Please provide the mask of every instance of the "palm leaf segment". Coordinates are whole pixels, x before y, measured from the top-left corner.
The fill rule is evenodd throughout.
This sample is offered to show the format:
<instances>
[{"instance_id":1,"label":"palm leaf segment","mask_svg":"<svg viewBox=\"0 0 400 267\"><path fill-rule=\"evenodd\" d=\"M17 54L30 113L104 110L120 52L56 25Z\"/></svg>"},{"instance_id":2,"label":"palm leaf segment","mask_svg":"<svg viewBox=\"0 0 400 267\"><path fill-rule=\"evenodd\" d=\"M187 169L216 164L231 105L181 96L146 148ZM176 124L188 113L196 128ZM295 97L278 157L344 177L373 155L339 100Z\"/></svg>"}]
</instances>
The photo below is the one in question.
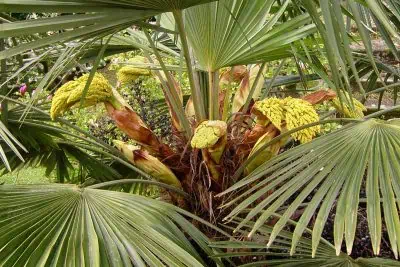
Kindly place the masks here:
<instances>
[{"instance_id":1,"label":"palm leaf segment","mask_svg":"<svg viewBox=\"0 0 400 267\"><path fill-rule=\"evenodd\" d=\"M93 0L89 1L61 0L50 1L42 0L24 0L20 1L3 1L0 5L0 12L21 12L25 13L34 12L57 13L74 13L74 15L34 20L29 22L24 21L2 24L0 28L0 37L20 36L28 34L43 33L54 31L60 31L28 43L23 43L6 51L0 52L0 59L7 58L29 50L56 44L57 43L65 43L74 40L86 40L101 37L124 29L136 23L143 25L143 20L159 13L179 9L183 9L195 5L212 1L214 0L165 0L145 1L141 0L125 1L109 1Z\"/></svg>"},{"instance_id":2,"label":"palm leaf segment","mask_svg":"<svg viewBox=\"0 0 400 267\"><path fill-rule=\"evenodd\" d=\"M264 225L257 230L257 234L251 239L244 241L231 240L227 241L219 241L211 243L211 247L222 249L228 249L230 252L218 253L213 257L228 258L233 260L240 257L252 257L252 262L241 266L283 266L287 267L291 266L296 267L300 266L305 267L314 266L333 267L340 266L357 267L400 266L399 261L381 258L360 258L354 259L344 253L340 253L340 255L336 257L334 246L328 241L322 238L315 257L311 257L312 247L312 239L304 236L300 238L298 248L295 255L289 254L291 244L293 237L293 233L284 230L279 233L272 247L266 248L265 243L270 237L274 228L268 225ZM249 222L237 233L243 236L247 235L254 225L254 222ZM288 221L292 226L296 226L296 222ZM240 223L241 219L237 219L234 223ZM307 227L306 232L312 233ZM276 214L276 218L280 218L280 215Z\"/></svg>"},{"instance_id":3,"label":"palm leaf segment","mask_svg":"<svg viewBox=\"0 0 400 267\"><path fill-rule=\"evenodd\" d=\"M241 181L229 189L225 193L238 189L242 189L241 193L226 206L239 202L226 219L233 219L247 207L254 205L245 218L238 226L237 230L253 219L257 219L249 236L253 235L269 218L273 213L290 202L282 216L274 226L268 246L272 245L277 236L300 205L307 205L295 228L291 249L293 255L305 229L316 213L316 217L313 224L312 239L312 251L315 255L327 219L332 213L332 209L336 210L334 222L334 238L337 255L340 253L343 237L346 243L347 253L351 253L357 225L357 214L360 206L366 204L369 230L373 249L375 254L379 254L382 234L383 220L386 227L392 249L397 258L400 246L400 216L392 216L399 213L398 209L400 193L400 156L399 152L400 138L400 127L396 119L388 122L372 119L364 122L348 126L331 134L318 138L311 142L297 147L276 157L262 165ZM261 196L265 197L261 202L255 202ZM247 186L253 184L251 188Z\"/></svg>"},{"instance_id":4,"label":"palm leaf segment","mask_svg":"<svg viewBox=\"0 0 400 267\"><path fill-rule=\"evenodd\" d=\"M207 70L214 71L223 67L228 66L268 61L291 56L289 44L293 42L301 39L315 32L315 25L311 23L311 19L308 14L300 15L289 21L278 25L277 23L286 9L290 1L283 1L282 5L276 13L270 12L276 1L274 0L253 0L249 1L245 0L234 1L230 0L222 0L204 5L196 6L185 10L185 27L189 41L200 66ZM266 14L272 14L268 20Z\"/></svg>"},{"instance_id":5,"label":"palm leaf segment","mask_svg":"<svg viewBox=\"0 0 400 267\"><path fill-rule=\"evenodd\" d=\"M10 186L2 185L0 189L0 258L0 266L157 266L205 266L203 261L182 231L186 231L197 244L211 254L211 249L207 248L207 238L181 215L186 212L169 204L134 195L95 189L84 189L69 185L29 186Z\"/></svg>"}]
</instances>

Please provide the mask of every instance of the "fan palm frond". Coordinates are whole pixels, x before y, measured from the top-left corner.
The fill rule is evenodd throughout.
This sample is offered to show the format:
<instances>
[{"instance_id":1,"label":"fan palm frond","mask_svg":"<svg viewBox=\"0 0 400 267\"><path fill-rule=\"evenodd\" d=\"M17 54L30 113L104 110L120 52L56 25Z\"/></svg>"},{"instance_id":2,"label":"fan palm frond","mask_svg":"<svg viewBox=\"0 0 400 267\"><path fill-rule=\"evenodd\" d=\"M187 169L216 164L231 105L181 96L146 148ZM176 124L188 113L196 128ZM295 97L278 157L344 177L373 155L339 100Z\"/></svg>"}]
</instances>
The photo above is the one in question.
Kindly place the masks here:
<instances>
[{"instance_id":1,"label":"fan palm frond","mask_svg":"<svg viewBox=\"0 0 400 267\"><path fill-rule=\"evenodd\" d=\"M238 1L224 0L190 8L185 11L185 28L190 44L199 63L204 69L214 71L225 66L262 62L291 56L289 44L295 41L305 37L315 32L316 28L308 14L303 14L283 23L278 23L286 9L290 1L283 1L283 5L275 12L271 11L272 7L276 4L276 0L256 0L250 1L242 0Z\"/></svg>"},{"instance_id":2,"label":"fan palm frond","mask_svg":"<svg viewBox=\"0 0 400 267\"><path fill-rule=\"evenodd\" d=\"M49 18L39 19L32 21L18 21L9 23L1 24L0 29L1 37L22 36L20 35L29 34L54 32L41 38L36 37L33 41L27 42L7 50L0 52L0 59L17 55L25 51L42 47L58 43L63 43L77 39L82 40L93 38L97 38L122 30L131 26L137 22L143 27L142 21L161 12L169 11L177 9L183 9L195 5L212 1L210 0L196 0L184 1L180 0L168 1L159 0L157 1L143 1L139 0L127 2L125 1L93 1L79 2L72 0L54 1L31 0L16 1L3 1L0 5L0 12L38 12L61 13L76 13L73 15L61 16Z\"/></svg>"},{"instance_id":3,"label":"fan palm frond","mask_svg":"<svg viewBox=\"0 0 400 267\"><path fill-rule=\"evenodd\" d=\"M213 256L213 250L207 246L208 238L188 221L185 216L196 220L195 216L169 204L136 195L95 189L82 188L70 185L13 186L4 185L0 187L0 232L2 237L0 241L0 266L43 266L47 265L62 266L80 265L85 266L204 266L205 262L187 237L184 232L209 256Z\"/></svg>"},{"instance_id":4,"label":"fan palm frond","mask_svg":"<svg viewBox=\"0 0 400 267\"><path fill-rule=\"evenodd\" d=\"M218 253L214 257L235 259L247 257L252 259L251 263L240 265L241 266L310 266L325 266L338 267L343 266L356 267L389 266L400 266L399 262L393 260L382 258L360 258L354 259L344 253L337 256L333 245L328 241L322 238L315 257L311 257L312 245L312 239L304 236L299 239L299 243L297 251L294 255L290 255L290 244L292 243L293 233L289 231L283 230L277 236L273 246L266 248L265 243L269 240L274 228L268 225L262 225L257 231L253 238L246 240L226 241L212 242L211 247L230 250L228 252ZM238 232L245 237L255 224L252 221L245 224L243 229ZM289 221L290 226L296 226L296 222ZM312 231L307 228L305 231L310 234ZM242 220L239 219L234 222L238 223ZM282 217L276 214L276 218Z\"/></svg>"},{"instance_id":5,"label":"fan palm frond","mask_svg":"<svg viewBox=\"0 0 400 267\"><path fill-rule=\"evenodd\" d=\"M239 190L233 200L225 205L238 204L226 218L233 219L247 207L252 207L237 229L239 229L250 220L256 219L255 225L250 233L250 237L267 221L271 215L284 205L288 205L283 215L275 225L267 246L272 245L276 237L286 224L295 211L302 205L306 206L296 226L291 247L291 253L293 254L305 229L310 222L312 216L317 213L312 234L312 253L316 253L327 218L335 211L334 230L335 252L340 253L342 243L345 238L347 253L351 253L356 232L357 220L357 213L360 205L366 205L369 230L374 253L379 255L382 232L382 226L384 220L392 249L397 258L400 246L400 219L397 215L400 193L400 165L399 160L400 128L396 119L386 122L375 119L371 119L360 123L348 125L330 134L318 138L313 141L289 150L262 165L245 178L229 189L225 193ZM261 201L257 201L260 197L264 197Z\"/></svg>"},{"instance_id":6,"label":"fan palm frond","mask_svg":"<svg viewBox=\"0 0 400 267\"><path fill-rule=\"evenodd\" d=\"M123 177L113 168L104 162L110 158L105 157L102 159L90 154L87 150L85 151L74 145L74 141L56 131L57 127L53 129L47 129L45 123L34 125L29 124L29 122L9 122L9 131L14 134L27 149L28 151L23 154L24 162L11 150L6 150L5 154L8 158L10 167L10 171L17 171L22 168L28 166L36 167L41 166L46 168L46 174L48 175L56 170L56 177L59 182L71 181L71 173L76 168L71 163L71 159L75 160L86 170L90 177L95 179L95 181L106 181L118 179ZM0 165L0 168L6 168L6 165ZM29 135L25 134L29 131Z\"/></svg>"}]
</instances>

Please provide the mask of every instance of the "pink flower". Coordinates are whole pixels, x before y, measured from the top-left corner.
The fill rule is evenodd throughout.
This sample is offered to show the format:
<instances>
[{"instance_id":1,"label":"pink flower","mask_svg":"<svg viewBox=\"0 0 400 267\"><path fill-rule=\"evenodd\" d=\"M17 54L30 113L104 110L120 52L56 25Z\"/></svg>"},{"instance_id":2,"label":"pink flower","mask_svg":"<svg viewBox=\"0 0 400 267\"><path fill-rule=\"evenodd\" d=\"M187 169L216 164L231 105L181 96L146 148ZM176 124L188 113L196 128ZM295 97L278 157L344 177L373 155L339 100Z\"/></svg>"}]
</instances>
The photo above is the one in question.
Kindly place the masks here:
<instances>
[{"instance_id":1,"label":"pink flower","mask_svg":"<svg viewBox=\"0 0 400 267\"><path fill-rule=\"evenodd\" d=\"M22 97L23 96L24 96L27 90L27 88L26 84L23 84L19 89L19 91Z\"/></svg>"},{"instance_id":2,"label":"pink flower","mask_svg":"<svg viewBox=\"0 0 400 267\"><path fill-rule=\"evenodd\" d=\"M51 101L53 97L53 95L51 94L49 94L46 99L47 101Z\"/></svg>"}]
</instances>

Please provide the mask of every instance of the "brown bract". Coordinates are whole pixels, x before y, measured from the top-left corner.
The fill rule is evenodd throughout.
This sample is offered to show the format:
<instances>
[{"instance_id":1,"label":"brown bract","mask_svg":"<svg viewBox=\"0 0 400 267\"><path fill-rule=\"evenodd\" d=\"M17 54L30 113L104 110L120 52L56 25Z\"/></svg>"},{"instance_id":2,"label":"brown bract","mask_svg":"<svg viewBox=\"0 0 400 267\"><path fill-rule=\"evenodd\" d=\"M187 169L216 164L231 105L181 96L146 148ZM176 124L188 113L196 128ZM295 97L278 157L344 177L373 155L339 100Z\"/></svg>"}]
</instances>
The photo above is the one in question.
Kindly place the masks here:
<instances>
[{"instance_id":1,"label":"brown bract","mask_svg":"<svg viewBox=\"0 0 400 267\"><path fill-rule=\"evenodd\" d=\"M237 150L237 156L238 156L242 159L246 158L256 143L262 136L268 132L272 132L273 129L276 129L276 135L273 137L278 136L280 132L275 128L273 124L269 124L268 126L264 126L259 124L256 124L251 130L247 130L244 135L242 143L239 146Z\"/></svg>"},{"instance_id":2,"label":"brown bract","mask_svg":"<svg viewBox=\"0 0 400 267\"><path fill-rule=\"evenodd\" d=\"M337 95L336 92L330 89L323 89L309 94L303 97L302 99L312 104L313 105L319 104L325 101L334 99Z\"/></svg>"},{"instance_id":3,"label":"brown bract","mask_svg":"<svg viewBox=\"0 0 400 267\"><path fill-rule=\"evenodd\" d=\"M238 65L240 66L234 66L233 68L229 68L222 72L220 76L220 79L219 84L221 88L232 83L232 82L236 82L238 83L247 75L248 77L248 74L246 66L242 65Z\"/></svg>"},{"instance_id":4,"label":"brown bract","mask_svg":"<svg viewBox=\"0 0 400 267\"><path fill-rule=\"evenodd\" d=\"M249 144L255 144L259 138L267 132L269 128L274 127L271 123L268 127L257 124L253 127L253 128L245 133L244 139L244 143Z\"/></svg>"},{"instance_id":5,"label":"brown bract","mask_svg":"<svg viewBox=\"0 0 400 267\"><path fill-rule=\"evenodd\" d=\"M131 145L118 140L114 140L114 144L131 163L143 171L152 176L156 179L162 182L181 188L181 184L179 180L171 170L156 157L153 156L146 150L137 146Z\"/></svg>"},{"instance_id":6,"label":"brown bract","mask_svg":"<svg viewBox=\"0 0 400 267\"><path fill-rule=\"evenodd\" d=\"M110 103L106 103L106 108L110 116L115 122L118 128L119 128L137 143L145 147L152 153L157 155L160 154L164 157L169 156L171 153L170 149L166 148L166 145L161 143L152 131L147 127L138 114L126 107L122 107L121 109L115 109Z\"/></svg>"}]
</instances>

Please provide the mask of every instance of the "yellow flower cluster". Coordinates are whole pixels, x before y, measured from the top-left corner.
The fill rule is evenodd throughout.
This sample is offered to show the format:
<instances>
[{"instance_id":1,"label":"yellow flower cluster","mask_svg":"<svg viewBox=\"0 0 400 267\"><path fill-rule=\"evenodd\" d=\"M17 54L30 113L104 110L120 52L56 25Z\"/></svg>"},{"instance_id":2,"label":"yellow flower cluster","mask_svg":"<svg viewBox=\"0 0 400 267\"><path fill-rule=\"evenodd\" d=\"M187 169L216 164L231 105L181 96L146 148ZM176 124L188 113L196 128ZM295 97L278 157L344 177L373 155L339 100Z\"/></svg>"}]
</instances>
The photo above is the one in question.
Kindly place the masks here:
<instances>
[{"instance_id":1,"label":"yellow flower cluster","mask_svg":"<svg viewBox=\"0 0 400 267\"><path fill-rule=\"evenodd\" d=\"M139 76L148 76L151 74L150 70L146 69L139 68L129 65L123 67L118 70L117 75L118 81L122 84L126 84L134 82ZM128 61L134 63L145 63L146 59L143 57L138 56Z\"/></svg>"},{"instance_id":2,"label":"yellow flower cluster","mask_svg":"<svg viewBox=\"0 0 400 267\"><path fill-rule=\"evenodd\" d=\"M80 101L87 81L90 74L86 74L76 80L68 82L59 88L56 92L54 96L52 101L52 105L50 111L51 118L54 119L58 116L62 114L68 109ZM85 97L84 106L91 106L101 102L107 101L109 99L113 96L112 88L107 79L103 75L96 73L88 89L87 93Z\"/></svg>"},{"instance_id":3,"label":"yellow flower cluster","mask_svg":"<svg viewBox=\"0 0 400 267\"><path fill-rule=\"evenodd\" d=\"M283 100L283 104L285 112L286 129L289 130L311 123L319 121L319 117L317 113L313 107L310 103L304 100L296 98L288 97ZM296 132L290 135L295 139L303 143L311 141L320 131L320 125L316 125Z\"/></svg>"},{"instance_id":4,"label":"yellow flower cluster","mask_svg":"<svg viewBox=\"0 0 400 267\"><path fill-rule=\"evenodd\" d=\"M275 97L271 97L273 98L267 98L261 101L257 101L254 105L253 111L254 110L256 110L263 115L256 118L260 121L264 121L266 119L270 121L274 126L280 130L284 114L282 113L284 112L282 104L282 100ZM262 117L264 116L267 118Z\"/></svg>"},{"instance_id":5,"label":"yellow flower cluster","mask_svg":"<svg viewBox=\"0 0 400 267\"><path fill-rule=\"evenodd\" d=\"M191 141L191 146L194 148L200 148L198 149L208 148L214 146L218 141L218 140L226 134L227 124L223 121L205 121L201 123L200 123L198 127L195 130L195 131L194 135Z\"/></svg>"},{"instance_id":6,"label":"yellow flower cluster","mask_svg":"<svg viewBox=\"0 0 400 267\"><path fill-rule=\"evenodd\" d=\"M284 126L287 131L310 123L319 121L319 116L311 104L304 100L296 98L288 97L284 99L279 99L274 97L255 102L253 109L253 113L257 114L257 121L258 123L266 121L270 121L277 129L282 130L281 127ZM312 140L320 131L320 127L319 125L296 132L291 135L294 139L300 141L302 144Z\"/></svg>"},{"instance_id":7,"label":"yellow flower cluster","mask_svg":"<svg viewBox=\"0 0 400 267\"><path fill-rule=\"evenodd\" d=\"M333 106L341 113L346 117L353 118L360 118L364 117L364 113L363 112L367 110L365 106L355 98L352 99L354 105L354 109L350 107L350 105L344 101L351 101L351 99L348 93L346 92L344 93L340 92L340 93L342 97L343 103L341 103L339 97L334 98L332 101Z\"/></svg>"}]
</instances>

